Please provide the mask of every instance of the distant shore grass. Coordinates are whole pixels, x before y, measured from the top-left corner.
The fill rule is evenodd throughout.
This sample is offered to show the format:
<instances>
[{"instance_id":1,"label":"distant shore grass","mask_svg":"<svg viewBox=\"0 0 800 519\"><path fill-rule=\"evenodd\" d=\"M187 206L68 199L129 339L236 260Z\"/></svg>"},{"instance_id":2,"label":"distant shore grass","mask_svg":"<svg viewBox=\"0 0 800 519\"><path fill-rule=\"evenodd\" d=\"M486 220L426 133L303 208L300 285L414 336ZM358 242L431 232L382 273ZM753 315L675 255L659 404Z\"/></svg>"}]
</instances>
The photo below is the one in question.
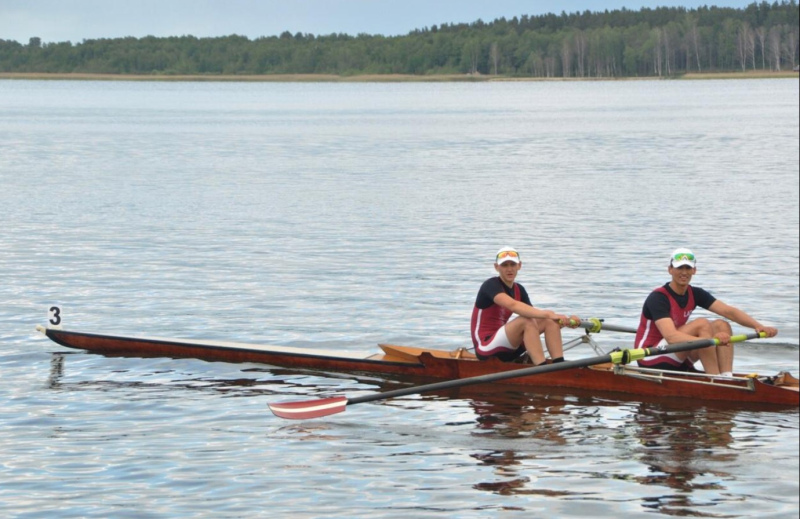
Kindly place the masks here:
<instances>
[{"instance_id":1,"label":"distant shore grass","mask_svg":"<svg viewBox=\"0 0 800 519\"><path fill-rule=\"evenodd\" d=\"M41 80L79 80L102 81L189 81L234 82L474 82L507 81L612 81L672 79L677 80L789 78L798 77L798 71L749 71L745 72L724 72L690 73L666 77L628 77L538 78L464 74L442 75L422 75L378 74L343 76L323 74L281 74L259 75L178 75L155 74L149 75L125 74L54 73L0 73L0 79Z\"/></svg>"},{"instance_id":2,"label":"distant shore grass","mask_svg":"<svg viewBox=\"0 0 800 519\"><path fill-rule=\"evenodd\" d=\"M777 71L752 70L745 72L721 72L699 73L691 73L683 74L680 79L694 80L695 79L734 79L751 78L755 79L770 78L786 78L799 77L798 71Z\"/></svg>"}]
</instances>

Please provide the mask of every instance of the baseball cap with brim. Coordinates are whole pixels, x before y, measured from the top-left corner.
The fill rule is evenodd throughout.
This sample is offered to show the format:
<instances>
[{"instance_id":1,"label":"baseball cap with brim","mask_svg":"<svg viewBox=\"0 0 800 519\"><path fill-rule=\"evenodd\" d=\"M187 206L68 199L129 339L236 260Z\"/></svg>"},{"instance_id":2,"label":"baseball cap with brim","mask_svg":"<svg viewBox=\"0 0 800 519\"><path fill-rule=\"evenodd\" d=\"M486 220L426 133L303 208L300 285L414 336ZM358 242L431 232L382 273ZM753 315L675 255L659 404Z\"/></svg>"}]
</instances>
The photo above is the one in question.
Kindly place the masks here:
<instances>
[{"instance_id":1,"label":"baseball cap with brim","mask_svg":"<svg viewBox=\"0 0 800 519\"><path fill-rule=\"evenodd\" d=\"M518 252L514 248L508 247L504 247L499 250L496 255L495 259L495 263L499 265L508 261L510 261L519 264L521 260Z\"/></svg>"},{"instance_id":2,"label":"baseball cap with brim","mask_svg":"<svg viewBox=\"0 0 800 519\"><path fill-rule=\"evenodd\" d=\"M692 251L686 248L681 248L674 250L670 258L670 265L675 268L687 265L693 268L697 267L696 266L696 260L695 256Z\"/></svg>"}]
</instances>

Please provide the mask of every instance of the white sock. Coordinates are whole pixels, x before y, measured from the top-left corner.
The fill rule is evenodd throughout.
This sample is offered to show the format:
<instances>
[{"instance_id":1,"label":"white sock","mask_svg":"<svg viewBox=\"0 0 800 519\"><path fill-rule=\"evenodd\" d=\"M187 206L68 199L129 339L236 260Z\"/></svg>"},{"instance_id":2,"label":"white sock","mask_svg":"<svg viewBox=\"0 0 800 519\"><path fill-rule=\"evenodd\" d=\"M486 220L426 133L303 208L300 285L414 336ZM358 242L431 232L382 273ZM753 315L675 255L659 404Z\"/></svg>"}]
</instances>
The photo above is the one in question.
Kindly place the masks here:
<instances>
[{"instance_id":1,"label":"white sock","mask_svg":"<svg viewBox=\"0 0 800 519\"><path fill-rule=\"evenodd\" d=\"M728 371L729 372L723 372L719 374L722 376L731 377L733 376L732 372Z\"/></svg>"}]
</instances>

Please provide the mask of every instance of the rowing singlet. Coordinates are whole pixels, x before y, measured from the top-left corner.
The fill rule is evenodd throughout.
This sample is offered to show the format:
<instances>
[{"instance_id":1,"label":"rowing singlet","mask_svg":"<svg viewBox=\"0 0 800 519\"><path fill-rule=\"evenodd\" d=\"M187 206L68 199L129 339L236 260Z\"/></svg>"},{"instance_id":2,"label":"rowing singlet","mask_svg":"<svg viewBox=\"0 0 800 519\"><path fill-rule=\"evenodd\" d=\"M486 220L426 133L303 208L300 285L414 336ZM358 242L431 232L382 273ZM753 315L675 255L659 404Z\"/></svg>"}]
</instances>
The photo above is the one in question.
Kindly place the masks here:
<instances>
[{"instance_id":1,"label":"rowing singlet","mask_svg":"<svg viewBox=\"0 0 800 519\"><path fill-rule=\"evenodd\" d=\"M471 321L471 334L473 345L477 348L479 344L486 344L494 337L495 333L507 323L514 313L490 301L502 290L516 300L531 304L526 291L516 282L513 286L513 296L510 289L505 287L499 277L487 279L482 286L472 312ZM478 304L487 306L484 308L480 308Z\"/></svg>"},{"instance_id":2,"label":"rowing singlet","mask_svg":"<svg viewBox=\"0 0 800 519\"><path fill-rule=\"evenodd\" d=\"M693 291L690 285L687 291L688 298L686 307L681 308L678 303L672 295L666 288L662 286L653 291L665 294L670 304L670 317L673 321L676 328L679 328L687 323L692 313L696 307ZM661 342L663 337L655 324L654 320L645 318L644 311L640 317L640 321L635 340L635 349L647 348L655 346ZM639 365L646 366L657 364L661 362L668 361L667 355L656 355L638 361Z\"/></svg>"}]
</instances>

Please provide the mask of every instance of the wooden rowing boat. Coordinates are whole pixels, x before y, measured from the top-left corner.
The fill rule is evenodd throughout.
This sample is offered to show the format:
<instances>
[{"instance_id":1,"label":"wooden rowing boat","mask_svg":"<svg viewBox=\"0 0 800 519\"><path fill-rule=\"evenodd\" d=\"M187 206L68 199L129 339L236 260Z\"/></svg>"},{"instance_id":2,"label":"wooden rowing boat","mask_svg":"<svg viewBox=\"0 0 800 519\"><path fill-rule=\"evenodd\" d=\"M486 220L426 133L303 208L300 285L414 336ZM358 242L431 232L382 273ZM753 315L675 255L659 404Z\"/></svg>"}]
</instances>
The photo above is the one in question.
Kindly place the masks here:
<instances>
[{"instance_id":1,"label":"wooden rowing boat","mask_svg":"<svg viewBox=\"0 0 800 519\"><path fill-rule=\"evenodd\" d=\"M501 362L495 359L481 361L465 349L449 351L385 344L380 344L380 352L370 355L218 341L116 336L64 330L57 327L38 326L38 330L60 345L110 356L192 358L210 361L241 363L259 363L282 367L354 373L372 373L430 379L461 379L525 368L524 364ZM545 388L552 387L655 397L662 397L799 407L800 403L797 379L785 371L774 376L740 375L732 377L716 377L648 369L610 363L564 371L509 379L503 383Z\"/></svg>"}]
</instances>

